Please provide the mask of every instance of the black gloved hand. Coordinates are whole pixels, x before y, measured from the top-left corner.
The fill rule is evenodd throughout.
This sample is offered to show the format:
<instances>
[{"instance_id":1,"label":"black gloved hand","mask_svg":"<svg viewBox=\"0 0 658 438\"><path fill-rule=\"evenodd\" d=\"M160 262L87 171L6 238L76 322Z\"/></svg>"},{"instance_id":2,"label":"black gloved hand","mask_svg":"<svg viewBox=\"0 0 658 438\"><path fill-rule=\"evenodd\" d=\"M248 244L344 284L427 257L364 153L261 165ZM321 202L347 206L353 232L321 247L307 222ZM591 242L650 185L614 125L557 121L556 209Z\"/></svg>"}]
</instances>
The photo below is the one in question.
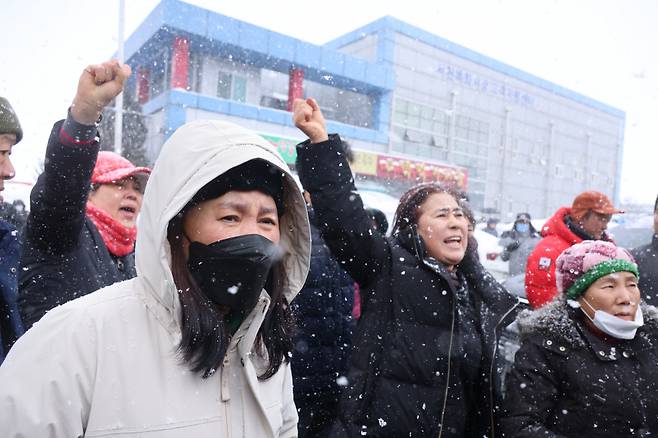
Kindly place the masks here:
<instances>
[{"instance_id":1,"label":"black gloved hand","mask_svg":"<svg viewBox=\"0 0 658 438\"><path fill-rule=\"evenodd\" d=\"M517 240L515 240L508 244L505 249L509 252L511 252L515 250L520 246L520 242Z\"/></svg>"}]
</instances>

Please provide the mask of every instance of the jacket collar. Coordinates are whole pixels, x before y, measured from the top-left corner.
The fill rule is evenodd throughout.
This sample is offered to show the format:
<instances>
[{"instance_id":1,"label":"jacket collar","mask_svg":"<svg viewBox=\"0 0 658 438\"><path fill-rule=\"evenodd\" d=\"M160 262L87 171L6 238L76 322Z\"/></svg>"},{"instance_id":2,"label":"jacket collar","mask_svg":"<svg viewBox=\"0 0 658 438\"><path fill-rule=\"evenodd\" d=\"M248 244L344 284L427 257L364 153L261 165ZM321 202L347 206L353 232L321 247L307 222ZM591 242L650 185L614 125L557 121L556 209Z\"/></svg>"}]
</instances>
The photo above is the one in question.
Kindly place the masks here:
<instances>
[{"instance_id":1,"label":"jacket collar","mask_svg":"<svg viewBox=\"0 0 658 438\"><path fill-rule=\"evenodd\" d=\"M516 314L514 310L518 304L518 299L507 292L480 263L476 253L471 254L467 253L454 272L448 271L444 264L427 255L422 239L418 234L415 226L411 226L397 232L394 237L401 246L412 254L418 261L437 274L444 278L453 292L458 288L462 279L466 280L470 291L478 301L482 301L488 307L505 316L496 324L502 326L513 319Z\"/></svg>"},{"instance_id":2,"label":"jacket collar","mask_svg":"<svg viewBox=\"0 0 658 438\"><path fill-rule=\"evenodd\" d=\"M398 231L394 237L400 245L414 256L418 261L428 268L446 279L452 288L456 288L457 282L456 273L450 272L445 265L427 254L424 243L420 235L418 234L416 226L412 225Z\"/></svg>"},{"instance_id":3,"label":"jacket collar","mask_svg":"<svg viewBox=\"0 0 658 438\"><path fill-rule=\"evenodd\" d=\"M583 229L572 219L570 215L565 215L563 220L568 229L574 234L583 240L596 240Z\"/></svg>"},{"instance_id":4,"label":"jacket collar","mask_svg":"<svg viewBox=\"0 0 658 438\"><path fill-rule=\"evenodd\" d=\"M566 206L557 210L557 212L550 218L546 222L542 228L541 235L545 237L552 235L557 236L573 245L573 244L580 243L583 239L575 234L566 224L565 219L572 210Z\"/></svg>"},{"instance_id":5,"label":"jacket collar","mask_svg":"<svg viewBox=\"0 0 658 438\"><path fill-rule=\"evenodd\" d=\"M550 340L558 342L572 348L592 348L595 352L601 350L600 346L604 344L610 349L609 344L590 333L588 329L579 320L578 309L573 309L567 306L564 296L558 296L554 301L536 310L525 310L520 313L517 319L521 340L535 334L539 334ZM658 309L641 301L641 306L644 318L645 324L638 329L636 336L631 344L640 347L654 335L658 334Z\"/></svg>"},{"instance_id":6,"label":"jacket collar","mask_svg":"<svg viewBox=\"0 0 658 438\"><path fill-rule=\"evenodd\" d=\"M263 290L257 304L247 317L241 324L232 337L229 346L228 351L237 350L240 357L244 358L252 353L259 330L263 323L271 302L268 293Z\"/></svg>"}]
</instances>

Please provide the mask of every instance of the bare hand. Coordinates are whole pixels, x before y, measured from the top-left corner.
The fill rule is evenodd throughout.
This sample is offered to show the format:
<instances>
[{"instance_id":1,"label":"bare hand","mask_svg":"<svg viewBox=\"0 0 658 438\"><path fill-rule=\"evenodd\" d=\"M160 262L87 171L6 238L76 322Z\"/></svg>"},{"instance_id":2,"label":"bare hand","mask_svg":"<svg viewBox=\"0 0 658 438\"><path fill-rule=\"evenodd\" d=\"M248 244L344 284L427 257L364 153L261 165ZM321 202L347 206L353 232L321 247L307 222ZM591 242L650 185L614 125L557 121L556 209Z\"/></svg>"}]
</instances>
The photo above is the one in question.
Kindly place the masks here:
<instances>
[{"instance_id":1,"label":"bare hand","mask_svg":"<svg viewBox=\"0 0 658 438\"><path fill-rule=\"evenodd\" d=\"M317 143L329 140L326 128L325 120L319 107L315 99L310 98L305 100L296 98L293 102L293 122L297 128L301 130L311 141L311 143Z\"/></svg>"},{"instance_id":2,"label":"bare hand","mask_svg":"<svg viewBox=\"0 0 658 438\"><path fill-rule=\"evenodd\" d=\"M125 64L121 65L118 61L114 60L99 64L91 65L85 68L80 77L77 92L71 108L71 114L76 121L83 124L90 125L94 124L98 119L102 111L108 103L112 101L123 89L123 85L125 81L131 74L131 70L129 66Z\"/></svg>"}]
</instances>

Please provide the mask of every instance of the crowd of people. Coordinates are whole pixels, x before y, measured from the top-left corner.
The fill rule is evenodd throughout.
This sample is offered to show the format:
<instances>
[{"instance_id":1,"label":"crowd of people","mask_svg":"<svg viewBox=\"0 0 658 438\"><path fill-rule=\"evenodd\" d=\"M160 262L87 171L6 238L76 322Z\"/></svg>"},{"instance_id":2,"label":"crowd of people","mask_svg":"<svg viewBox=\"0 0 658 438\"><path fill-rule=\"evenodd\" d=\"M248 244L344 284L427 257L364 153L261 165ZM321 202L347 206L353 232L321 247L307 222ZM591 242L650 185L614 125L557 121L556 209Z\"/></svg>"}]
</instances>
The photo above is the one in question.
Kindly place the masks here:
<instances>
[{"instance_id":1,"label":"crowd of people","mask_svg":"<svg viewBox=\"0 0 658 438\"><path fill-rule=\"evenodd\" d=\"M9 222L0 220L0 431L7 437L158 436L165 437L538 437L645 437L658 435L658 311L651 305L655 300L657 236L649 245L630 251L616 246L605 232L612 215L622 213L603 193L585 191L536 230L529 213L519 213L511 229L499 235L493 220L486 231L499 237L512 282L501 285L478 261L475 221L466 196L455 188L431 182L414 186L401 196L390 231L383 213L363 207L350 168L350 148L337 134L328 133L320 105L312 98L293 100L292 121L308 139L297 146L296 168L303 190L274 147L256 133L226 121L197 120L183 125L166 141L153 168L138 167L113 152L99 152L98 123L100 113L122 90L131 68L114 61L86 67L79 79L77 92L65 120L55 123L47 145L45 167L31 193L30 208L20 234ZM0 184L15 175L9 156L23 131L7 99L0 99ZM520 337L512 366L501 334L514 326ZM522 293L510 293L511 284L522 284ZM654 232L658 237L658 198ZM518 295L526 296L531 306L524 306Z\"/></svg>"}]
</instances>

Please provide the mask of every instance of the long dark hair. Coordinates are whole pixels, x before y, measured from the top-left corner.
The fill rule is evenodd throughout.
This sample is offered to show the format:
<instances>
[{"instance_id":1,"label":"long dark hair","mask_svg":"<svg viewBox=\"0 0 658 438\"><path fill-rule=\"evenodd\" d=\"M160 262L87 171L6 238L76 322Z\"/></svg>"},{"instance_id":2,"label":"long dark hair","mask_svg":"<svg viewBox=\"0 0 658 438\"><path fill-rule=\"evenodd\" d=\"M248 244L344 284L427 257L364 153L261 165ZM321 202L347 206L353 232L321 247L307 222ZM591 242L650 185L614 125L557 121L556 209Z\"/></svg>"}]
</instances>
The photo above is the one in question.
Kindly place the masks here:
<instances>
[{"instance_id":1,"label":"long dark hair","mask_svg":"<svg viewBox=\"0 0 658 438\"><path fill-rule=\"evenodd\" d=\"M431 195L439 193L445 193L452 196L461 208L467 207L467 198L465 194L452 187L433 182L419 184L413 187L403 194L400 200L394 216L394 223L392 231L393 235L411 225L417 225L418 219L420 215L420 208Z\"/></svg>"},{"instance_id":2,"label":"long dark hair","mask_svg":"<svg viewBox=\"0 0 658 438\"><path fill-rule=\"evenodd\" d=\"M187 266L187 261L183 248L183 225L186 208L169 222L167 236L171 249L172 273L177 288L182 310L181 330L183 335L178 349L185 363L189 364L191 371L202 374L203 379L211 376L222 364L230 341L228 329L223 316L217 307L202 291L195 282ZM283 293L284 273L283 263L279 261L272 268L266 287L271 299L271 304L256 338L257 348L266 350L269 361L267 369L258 378L263 381L274 375L284 361L288 361L293 346L291 336L293 321L289 305Z\"/></svg>"}]
</instances>

